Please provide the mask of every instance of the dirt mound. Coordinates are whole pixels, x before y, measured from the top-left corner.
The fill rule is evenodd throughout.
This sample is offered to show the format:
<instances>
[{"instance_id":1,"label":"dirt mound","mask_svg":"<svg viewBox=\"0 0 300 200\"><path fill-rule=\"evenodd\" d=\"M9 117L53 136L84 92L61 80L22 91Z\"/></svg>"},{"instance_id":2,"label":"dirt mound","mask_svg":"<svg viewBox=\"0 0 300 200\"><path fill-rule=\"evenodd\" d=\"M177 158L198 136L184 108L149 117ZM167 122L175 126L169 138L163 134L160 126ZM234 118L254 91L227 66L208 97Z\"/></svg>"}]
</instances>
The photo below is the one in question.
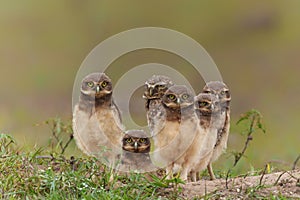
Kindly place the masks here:
<instances>
[{"instance_id":1,"label":"dirt mound","mask_svg":"<svg viewBox=\"0 0 300 200\"><path fill-rule=\"evenodd\" d=\"M183 198L190 199L197 197L200 197L214 199L223 199L227 198L238 199L250 199L262 197L266 197L279 196L300 199L300 170L294 170L296 171L281 172L269 174L258 176L253 176L233 178L228 180L228 189L226 189L226 179L219 179L212 181L207 180L203 180L193 183L188 183L183 186L182 195Z\"/></svg>"}]
</instances>

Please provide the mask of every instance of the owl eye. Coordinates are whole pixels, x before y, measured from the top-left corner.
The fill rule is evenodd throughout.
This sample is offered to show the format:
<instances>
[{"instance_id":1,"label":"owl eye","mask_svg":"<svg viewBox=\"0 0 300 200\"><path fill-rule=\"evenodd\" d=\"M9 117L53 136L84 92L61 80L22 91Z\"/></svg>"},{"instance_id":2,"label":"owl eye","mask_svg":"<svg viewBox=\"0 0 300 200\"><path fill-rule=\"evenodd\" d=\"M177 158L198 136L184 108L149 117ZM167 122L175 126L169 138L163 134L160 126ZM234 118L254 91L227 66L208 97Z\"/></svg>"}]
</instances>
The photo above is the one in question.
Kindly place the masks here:
<instances>
[{"instance_id":1,"label":"owl eye","mask_svg":"<svg viewBox=\"0 0 300 200\"><path fill-rule=\"evenodd\" d=\"M225 95L226 92L225 91L221 91L221 95Z\"/></svg>"},{"instance_id":2,"label":"owl eye","mask_svg":"<svg viewBox=\"0 0 300 200\"><path fill-rule=\"evenodd\" d=\"M128 143L132 143L133 140L131 138L127 138L126 141Z\"/></svg>"},{"instance_id":3,"label":"owl eye","mask_svg":"<svg viewBox=\"0 0 300 200\"><path fill-rule=\"evenodd\" d=\"M184 94L183 96L182 94L182 98L185 100L189 98L189 95L188 94Z\"/></svg>"},{"instance_id":4,"label":"owl eye","mask_svg":"<svg viewBox=\"0 0 300 200\"><path fill-rule=\"evenodd\" d=\"M94 85L94 83L93 82L89 82L87 83L88 87L92 88Z\"/></svg>"},{"instance_id":5,"label":"owl eye","mask_svg":"<svg viewBox=\"0 0 300 200\"><path fill-rule=\"evenodd\" d=\"M141 143L145 143L146 141L146 139L144 138L140 138L139 141Z\"/></svg>"},{"instance_id":6,"label":"owl eye","mask_svg":"<svg viewBox=\"0 0 300 200\"><path fill-rule=\"evenodd\" d=\"M199 102L199 105L200 107L204 107L208 105L208 102Z\"/></svg>"},{"instance_id":7,"label":"owl eye","mask_svg":"<svg viewBox=\"0 0 300 200\"><path fill-rule=\"evenodd\" d=\"M169 93L168 98L173 101L174 100L176 99L176 96L172 94L170 94Z\"/></svg>"},{"instance_id":8,"label":"owl eye","mask_svg":"<svg viewBox=\"0 0 300 200\"><path fill-rule=\"evenodd\" d=\"M162 90L166 88L166 86L164 85L159 85L157 86L159 90Z\"/></svg>"},{"instance_id":9,"label":"owl eye","mask_svg":"<svg viewBox=\"0 0 300 200\"><path fill-rule=\"evenodd\" d=\"M102 87L105 87L109 84L105 81L103 81L101 84Z\"/></svg>"}]
</instances>

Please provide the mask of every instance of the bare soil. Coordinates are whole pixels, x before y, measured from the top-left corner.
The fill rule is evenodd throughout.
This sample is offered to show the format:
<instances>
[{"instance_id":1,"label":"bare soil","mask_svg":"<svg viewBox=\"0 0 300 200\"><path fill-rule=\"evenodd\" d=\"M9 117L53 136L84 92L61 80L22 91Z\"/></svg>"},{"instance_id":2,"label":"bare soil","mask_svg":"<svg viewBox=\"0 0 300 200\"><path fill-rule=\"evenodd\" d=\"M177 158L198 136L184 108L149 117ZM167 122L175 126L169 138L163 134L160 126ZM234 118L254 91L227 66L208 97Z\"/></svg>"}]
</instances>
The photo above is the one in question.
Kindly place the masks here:
<instances>
[{"instance_id":1,"label":"bare soil","mask_svg":"<svg viewBox=\"0 0 300 200\"><path fill-rule=\"evenodd\" d=\"M256 199L265 197L267 199L271 198L274 196L278 197L282 197L294 199L300 199L300 170L293 170L295 171L279 172L270 174L266 174L258 176L252 176L233 178L227 180L228 189L226 189L226 179L219 179L211 181L209 180L203 180L196 182L192 183L188 183L182 186L182 197L185 199L206 199Z\"/></svg>"}]
</instances>

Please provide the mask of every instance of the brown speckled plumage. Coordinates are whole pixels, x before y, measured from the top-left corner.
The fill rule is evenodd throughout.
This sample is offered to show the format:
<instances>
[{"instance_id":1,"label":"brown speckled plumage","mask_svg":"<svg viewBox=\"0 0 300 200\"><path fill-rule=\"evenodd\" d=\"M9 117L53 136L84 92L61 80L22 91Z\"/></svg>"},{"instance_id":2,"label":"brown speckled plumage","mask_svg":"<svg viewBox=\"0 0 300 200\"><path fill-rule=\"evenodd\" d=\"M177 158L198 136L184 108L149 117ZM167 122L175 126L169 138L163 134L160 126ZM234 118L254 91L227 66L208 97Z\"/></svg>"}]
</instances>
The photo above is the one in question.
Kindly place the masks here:
<instances>
[{"instance_id":1,"label":"brown speckled plumage","mask_svg":"<svg viewBox=\"0 0 300 200\"><path fill-rule=\"evenodd\" d=\"M199 178L199 173L206 168L210 161L213 154L214 148L217 140L218 130L222 126L225 119L225 113L221 111L221 107L219 101L215 95L211 94L204 93L200 93L199 95L195 97L195 109L198 117L200 121L200 125L206 134L205 141L204 139L203 149L198 161L198 163L194 166L192 171L191 176L192 181L197 181Z\"/></svg>"},{"instance_id":2,"label":"brown speckled plumage","mask_svg":"<svg viewBox=\"0 0 300 200\"><path fill-rule=\"evenodd\" d=\"M122 151L121 146L121 140L123 136L123 126L121 123L120 113L112 98L112 84L110 78L103 73L93 73L88 75L83 79L81 87L81 93L79 99L79 103L74 107L73 116L73 122L74 138L78 147L87 155L95 156L101 159L108 165L112 165L119 158Z\"/></svg>"},{"instance_id":3,"label":"brown speckled plumage","mask_svg":"<svg viewBox=\"0 0 300 200\"><path fill-rule=\"evenodd\" d=\"M149 129L152 136L155 129L161 127L164 122L163 119L165 119L165 110L162 105L161 100L162 97L165 93L167 89L173 85L174 85L170 78L165 76L159 75L153 75L152 77L148 79L145 83L145 91L143 97L146 101L145 106L147 113L147 120ZM158 120L158 119L162 119L163 120Z\"/></svg>"},{"instance_id":4,"label":"brown speckled plumage","mask_svg":"<svg viewBox=\"0 0 300 200\"><path fill-rule=\"evenodd\" d=\"M212 162L213 162L218 159L221 154L226 150L227 146L227 142L229 133L230 125L230 105L231 97L229 89L226 85L225 83L218 81L211 81L213 82L208 82L203 89L203 93L213 94L217 97L221 107L221 113L225 113L225 119L218 129L218 132L217 139L212 157L210 162L208 166L208 170L212 179L216 179L215 178L212 167Z\"/></svg>"},{"instance_id":5,"label":"brown speckled plumage","mask_svg":"<svg viewBox=\"0 0 300 200\"><path fill-rule=\"evenodd\" d=\"M168 178L172 178L174 167L179 169L181 179L187 180L187 175L199 156L199 152L201 152L202 143L204 135L200 127L199 122L194 110L194 98L192 93L186 86L174 86L170 87L163 97L162 100L163 105L166 110L166 121L160 129L155 129L153 140L154 142L154 148L152 156L154 163L160 167L166 167Z\"/></svg>"}]
</instances>

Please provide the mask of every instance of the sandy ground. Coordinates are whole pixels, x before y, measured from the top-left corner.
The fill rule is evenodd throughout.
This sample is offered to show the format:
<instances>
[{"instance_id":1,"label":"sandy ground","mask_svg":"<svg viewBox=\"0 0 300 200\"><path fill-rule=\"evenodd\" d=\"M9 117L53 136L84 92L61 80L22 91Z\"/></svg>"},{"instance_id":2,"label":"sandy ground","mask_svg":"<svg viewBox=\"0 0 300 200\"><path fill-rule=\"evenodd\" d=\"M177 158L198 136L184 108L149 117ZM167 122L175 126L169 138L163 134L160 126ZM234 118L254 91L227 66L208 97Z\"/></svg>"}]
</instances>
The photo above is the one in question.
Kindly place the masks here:
<instances>
[{"instance_id":1,"label":"sandy ground","mask_svg":"<svg viewBox=\"0 0 300 200\"><path fill-rule=\"evenodd\" d=\"M254 176L233 178L228 180L228 189L226 189L226 179L219 179L212 181L207 180L203 180L196 182L192 183L188 183L183 186L182 197L186 199L191 199L196 198L203 199L207 198L212 199L255 199L261 197L271 198L273 195L287 197L294 199L300 199L300 170L293 170L295 171L283 172L279 172L270 174L266 174L263 176Z\"/></svg>"}]
</instances>

